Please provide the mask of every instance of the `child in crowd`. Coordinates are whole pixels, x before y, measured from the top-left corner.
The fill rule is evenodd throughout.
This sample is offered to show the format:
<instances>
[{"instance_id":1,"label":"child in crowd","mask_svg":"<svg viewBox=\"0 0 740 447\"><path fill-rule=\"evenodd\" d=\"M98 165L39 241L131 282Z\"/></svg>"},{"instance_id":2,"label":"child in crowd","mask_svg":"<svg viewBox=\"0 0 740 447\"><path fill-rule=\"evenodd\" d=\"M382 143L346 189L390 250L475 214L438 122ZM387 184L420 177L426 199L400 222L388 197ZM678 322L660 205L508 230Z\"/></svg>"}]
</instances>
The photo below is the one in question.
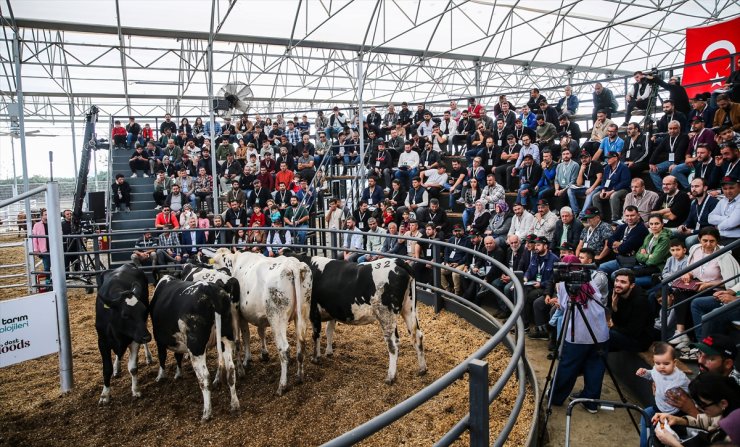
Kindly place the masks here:
<instances>
[{"instance_id":1,"label":"child in crowd","mask_svg":"<svg viewBox=\"0 0 740 447\"><path fill-rule=\"evenodd\" d=\"M199 229L207 229L211 227L210 220L208 214L205 210L201 210L198 216L197 224ZM204 235L207 241L209 237L209 232L205 230Z\"/></svg>"},{"instance_id":2,"label":"child in crowd","mask_svg":"<svg viewBox=\"0 0 740 447\"><path fill-rule=\"evenodd\" d=\"M671 275L683 269L687 266L687 250L683 241L679 239L672 239L669 243L669 248L671 256L667 261L662 272L662 278L667 278ZM652 292L649 298L649 302L653 306L654 314L658 315L655 322L655 328L660 330L662 319L662 311L661 304L662 298L660 289L656 292ZM685 335L670 341L678 350L688 347L689 338ZM667 321L669 328L676 326L675 315L675 310L670 310ZM673 297L669 289L668 302L669 306L673 304Z\"/></svg>"},{"instance_id":3,"label":"child in crowd","mask_svg":"<svg viewBox=\"0 0 740 447\"><path fill-rule=\"evenodd\" d=\"M239 252L244 252L248 250L247 244L248 242L246 233L244 229L239 229L234 240L235 247L232 248L234 253Z\"/></svg>"},{"instance_id":4,"label":"child in crowd","mask_svg":"<svg viewBox=\"0 0 740 447\"><path fill-rule=\"evenodd\" d=\"M688 393L689 380L685 373L676 367L676 349L666 342L657 342L652 346L654 367L650 370L641 367L636 371L636 375L654 383L655 406L646 408L645 411L651 419L656 412L666 413L676 415L681 411L667 401L679 388ZM641 447L647 447L649 441L647 423L643 417L641 424Z\"/></svg>"}]
</instances>

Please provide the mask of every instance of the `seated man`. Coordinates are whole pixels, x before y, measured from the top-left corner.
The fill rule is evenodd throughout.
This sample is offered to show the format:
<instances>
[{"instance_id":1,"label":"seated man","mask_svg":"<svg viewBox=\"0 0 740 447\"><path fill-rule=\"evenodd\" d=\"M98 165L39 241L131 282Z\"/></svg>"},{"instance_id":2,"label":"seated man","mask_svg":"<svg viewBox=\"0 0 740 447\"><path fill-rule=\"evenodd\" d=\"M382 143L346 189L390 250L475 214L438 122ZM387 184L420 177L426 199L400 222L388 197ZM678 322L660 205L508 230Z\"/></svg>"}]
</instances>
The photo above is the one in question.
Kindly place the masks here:
<instances>
[{"instance_id":1,"label":"seated man","mask_svg":"<svg viewBox=\"0 0 740 447\"><path fill-rule=\"evenodd\" d=\"M162 212L158 213L155 219L155 227L158 229L164 229L167 224L172 225L173 228L179 228L180 224L178 219L174 212L172 212L171 208L165 205L162 209Z\"/></svg>"},{"instance_id":2,"label":"seated man","mask_svg":"<svg viewBox=\"0 0 740 447\"><path fill-rule=\"evenodd\" d=\"M622 207L622 201L629 191L631 179L630 171L625 164L621 163L617 152L609 152L607 155L607 165L604 170L604 186L593 204L598 207L605 221L618 220L621 215Z\"/></svg>"},{"instance_id":3,"label":"seated man","mask_svg":"<svg viewBox=\"0 0 740 447\"><path fill-rule=\"evenodd\" d=\"M120 173L116 175L116 179L112 186L112 191L111 195L113 202L113 207L112 212L115 213L121 208L125 209L126 213L130 211L131 197L131 186L125 180L124 176Z\"/></svg>"},{"instance_id":4,"label":"seated man","mask_svg":"<svg viewBox=\"0 0 740 447\"><path fill-rule=\"evenodd\" d=\"M373 175L367 178L368 183L368 187L363 190L360 200L367 203L371 211L375 211L375 210L383 200L384 198L383 190L378 186L376 184L376 179Z\"/></svg>"},{"instance_id":5,"label":"seated man","mask_svg":"<svg viewBox=\"0 0 740 447\"><path fill-rule=\"evenodd\" d=\"M590 208L595 197L597 197L603 187L602 176L603 178L603 168L600 162L592 161L590 153L584 149L580 155L580 163L575 182L572 186L567 189L568 200L575 216L582 219L586 209ZM586 197L582 207L581 208L579 201L580 197ZM579 214L579 210L582 210Z\"/></svg>"},{"instance_id":6,"label":"seated man","mask_svg":"<svg viewBox=\"0 0 740 447\"><path fill-rule=\"evenodd\" d=\"M658 200L658 194L653 191L645 190L645 181L641 178L633 178L631 181L631 192L625 196L624 207L633 206L637 208L641 218L646 222L654 207Z\"/></svg>"},{"instance_id":7,"label":"seated man","mask_svg":"<svg viewBox=\"0 0 740 447\"><path fill-rule=\"evenodd\" d=\"M316 173L314 157L309 153L309 149L307 147L303 147L301 155L296 162L296 171L301 179L311 180Z\"/></svg>"},{"instance_id":8,"label":"seated man","mask_svg":"<svg viewBox=\"0 0 740 447\"><path fill-rule=\"evenodd\" d=\"M513 233L507 236L507 242L502 262L506 266L513 271L517 271L526 248L521 244L521 240L517 234ZM511 277L496 269L496 275L492 283L494 287L505 292L509 297L512 284ZM500 298L496 298L490 303L494 310L493 316L497 318L508 318L511 312L508 307L502 302Z\"/></svg>"},{"instance_id":9,"label":"seated man","mask_svg":"<svg viewBox=\"0 0 740 447\"><path fill-rule=\"evenodd\" d=\"M132 173L131 177L134 178L138 176L136 171L143 171L143 176L148 178L148 173L150 168L149 161L149 157L144 150L143 146L137 143L136 148L129 160L129 165Z\"/></svg>"},{"instance_id":10,"label":"seated man","mask_svg":"<svg viewBox=\"0 0 740 447\"><path fill-rule=\"evenodd\" d=\"M536 203L537 197L535 189L541 178L543 170L539 163L535 163L534 158L531 154L526 154L523 158L521 165L517 168L520 179L520 185L515 203L521 204L527 209L534 209Z\"/></svg>"},{"instance_id":11,"label":"seated man","mask_svg":"<svg viewBox=\"0 0 740 447\"><path fill-rule=\"evenodd\" d=\"M549 308L544 302L544 296L553 296L553 268L555 263L559 262L559 258L549 250L549 238L539 235L535 240L535 252L527 270L524 274L525 302L522 317L524 321L525 328L532 327L529 331L529 338L546 340L551 336L548 334ZM534 305L539 300L541 304Z\"/></svg>"},{"instance_id":12,"label":"seated man","mask_svg":"<svg viewBox=\"0 0 740 447\"><path fill-rule=\"evenodd\" d=\"M426 169L420 173L421 182L421 186L425 188L429 194L430 197L438 199L442 190L444 185L447 184L448 175L446 172L446 168L444 164L440 164L438 168L434 169Z\"/></svg>"},{"instance_id":13,"label":"seated man","mask_svg":"<svg viewBox=\"0 0 740 447\"><path fill-rule=\"evenodd\" d=\"M662 191L659 196L653 209L653 214L658 214L662 216L666 227L670 229L677 228L685 222L689 215L691 204L691 200L686 193L678 189L678 183L675 177L669 175L662 179Z\"/></svg>"},{"instance_id":14,"label":"seated man","mask_svg":"<svg viewBox=\"0 0 740 447\"><path fill-rule=\"evenodd\" d=\"M404 152L400 154L395 174L395 178L400 180L404 187L408 188L409 184L409 180L417 176L419 163L419 154L412 150L412 146L410 142L404 143Z\"/></svg>"},{"instance_id":15,"label":"seated man","mask_svg":"<svg viewBox=\"0 0 740 447\"><path fill-rule=\"evenodd\" d=\"M641 132L639 125L633 122L628 125L627 130L627 136L621 158L623 162L628 168L632 178L636 178L640 176L644 170L648 170L649 166L649 158L648 149L645 136Z\"/></svg>"},{"instance_id":16,"label":"seated man","mask_svg":"<svg viewBox=\"0 0 740 447\"><path fill-rule=\"evenodd\" d=\"M727 176L722 179L722 191L724 196L717 204L708 217L708 223L715 225L720 232L721 237L719 242L723 245L728 245L740 237L740 207L736 206L738 202L737 198L740 193L740 177L736 176Z\"/></svg>"},{"instance_id":17,"label":"seated man","mask_svg":"<svg viewBox=\"0 0 740 447\"><path fill-rule=\"evenodd\" d=\"M200 167L198 171L198 175L195 179L195 192L198 210L208 209L208 202L213 198L213 179L211 175L209 175L204 167Z\"/></svg>"},{"instance_id":18,"label":"seated man","mask_svg":"<svg viewBox=\"0 0 740 447\"><path fill-rule=\"evenodd\" d=\"M667 123L668 134L652 152L649 160L650 176L657 190L661 189L662 178L666 173L670 173L676 166L683 163L688 149L689 140L687 135L681 132L681 127L678 121L674 120Z\"/></svg>"},{"instance_id":19,"label":"seated man","mask_svg":"<svg viewBox=\"0 0 740 447\"><path fill-rule=\"evenodd\" d=\"M608 240L608 244L612 252L616 255L616 259L600 264L599 269L609 275L622 268L631 268L635 265L634 256L642 245L645 238L648 234L648 230L637 209L635 206L629 205L624 207L623 218L624 223L618 226L616 230Z\"/></svg>"},{"instance_id":20,"label":"seated man","mask_svg":"<svg viewBox=\"0 0 740 447\"><path fill-rule=\"evenodd\" d=\"M369 230L367 232L365 250L375 254L362 255L358 259L357 263L369 262L380 258L385 239L382 235L386 234L386 230L378 226L376 218L370 217L368 221Z\"/></svg>"},{"instance_id":21,"label":"seated man","mask_svg":"<svg viewBox=\"0 0 740 447\"><path fill-rule=\"evenodd\" d=\"M235 157L233 153L228 153L226 156L226 161L222 164L216 166L219 172L219 178L221 189L221 191L228 191L229 187L233 181L239 181L243 168L240 162L234 159Z\"/></svg>"},{"instance_id":22,"label":"seated man","mask_svg":"<svg viewBox=\"0 0 740 447\"><path fill-rule=\"evenodd\" d=\"M614 283L609 308L611 315L608 322L609 329L609 348L610 352L623 351L641 352L646 350L654 340L653 334L654 330L647 295L643 289L635 284L635 275L630 269L619 269L614 274Z\"/></svg>"},{"instance_id":23,"label":"seated man","mask_svg":"<svg viewBox=\"0 0 740 447\"><path fill-rule=\"evenodd\" d=\"M348 216L345 222L346 225L345 230L352 232L342 234L343 260L351 262L356 262L363 254L352 250L364 250L363 239L363 232L355 226L355 220L352 216Z\"/></svg>"},{"instance_id":24,"label":"seated man","mask_svg":"<svg viewBox=\"0 0 740 447\"><path fill-rule=\"evenodd\" d=\"M471 248L470 240L464 235L462 225L456 224L453 228L453 235L447 242L454 245L455 247L445 247L444 261L443 264L454 270L441 269L441 287L446 290L458 296L462 296L464 291L463 288L463 277L458 273L452 270L467 271L470 255L456 247Z\"/></svg>"},{"instance_id":25,"label":"seated man","mask_svg":"<svg viewBox=\"0 0 740 447\"><path fill-rule=\"evenodd\" d=\"M154 238L153 240L151 231L147 229L141 238L139 238L135 245L133 253L131 256L131 260L136 267L140 268L143 266L150 266L154 267L156 264L156 254L157 242Z\"/></svg>"},{"instance_id":26,"label":"seated man","mask_svg":"<svg viewBox=\"0 0 740 447\"><path fill-rule=\"evenodd\" d=\"M180 243L177 234L171 231L174 227L170 224L166 224L163 228L165 231L159 235L158 241L158 245L156 254L157 264L162 266L172 263L180 264L183 262L182 253L182 249L179 247Z\"/></svg>"}]
</instances>

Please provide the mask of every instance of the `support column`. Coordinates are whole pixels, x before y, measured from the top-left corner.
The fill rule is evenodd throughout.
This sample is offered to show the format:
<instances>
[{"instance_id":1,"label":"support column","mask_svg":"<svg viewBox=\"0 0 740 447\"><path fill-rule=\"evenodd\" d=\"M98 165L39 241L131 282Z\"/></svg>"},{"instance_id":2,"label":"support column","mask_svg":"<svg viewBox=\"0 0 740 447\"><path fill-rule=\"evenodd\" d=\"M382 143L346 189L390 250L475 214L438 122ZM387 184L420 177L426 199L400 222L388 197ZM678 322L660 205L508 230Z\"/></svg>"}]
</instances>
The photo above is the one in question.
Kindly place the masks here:
<instances>
[{"instance_id":1,"label":"support column","mask_svg":"<svg viewBox=\"0 0 740 447\"><path fill-rule=\"evenodd\" d=\"M365 156L364 131L364 116L362 108L362 99L364 87L363 56L358 54L357 69L357 86L358 108L358 124L360 151L360 166L358 166L357 181L357 187L356 185L358 202L365 184L366 169L365 168ZM353 202L353 208L357 208L358 204Z\"/></svg>"},{"instance_id":2,"label":"support column","mask_svg":"<svg viewBox=\"0 0 740 447\"><path fill-rule=\"evenodd\" d=\"M51 280L56 302L60 348L59 355L60 382L62 394L72 390L74 384L73 379L73 367L69 318L67 295L61 222L59 218L61 212L60 207L60 199L58 182L47 182L46 189L47 214L53 218L48 220L48 245L51 264Z\"/></svg>"},{"instance_id":3,"label":"support column","mask_svg":"<svg viewBox=\"0 0 740 447\"><path fill-rule=\"evenodd\" d=\"M26 192L30 190L25 134L24 109L24 101L22 85L20 54L20 44L17 33L14 33L13 40L13 57L15 66L16 86L16 100L20 143L24 192ZM24 207L26 215L27 239L27 248L31 247L30 243L31 239L33 222L31 213L30 198L24 199ZM35 292L31 286L36 285L35 276L30 273L34 270L34 256L28 254L31 250L27 249L26 259L27 275L30 294Z\"/></svg>"},{"instance_id":4,"label":"support column","mask_svg":"<svg viewBox=\"0 0 740 447\"><path fill-rule=\"evenodd\" d=\"M213 101L214 97L213 90L213 55L214 25L216 0L212 0L212 6L210 26L209 39L207 51L208 77L208 89L210 116L210 133L209 137L211 141L211 164L213 181L212 192L213 203L212 207L214 215L219 214L219 203L218 199L219 195L217 173L216 149L215 138L215 116L213 108Z\"/></svg>"},{"instance_id":5,"label":"support column","mask_svg":"<svg viewBox=\"0 0 740 447\"><path fill-rule=\"evenodd\" d=\"M69 107L70 111L70 122L72 137L72 153L73 159L74 175L76 179L78 175L78 167L77 152L76 141L75 126L74 121L75 117L73 99L70 97Z\"/></svg>"},{"instance_id":6,"label":"support column","mask_svg":"<svg viewBox=\"0 0 740 447\"><path fill-rule=\"evenodd\" d=\"M481 64L479 60L476 60L474 63L475 84L476 100L481 94L481 90L482 92L481 85L482 81L481 80Z\"/></svg>"}]
</instances>

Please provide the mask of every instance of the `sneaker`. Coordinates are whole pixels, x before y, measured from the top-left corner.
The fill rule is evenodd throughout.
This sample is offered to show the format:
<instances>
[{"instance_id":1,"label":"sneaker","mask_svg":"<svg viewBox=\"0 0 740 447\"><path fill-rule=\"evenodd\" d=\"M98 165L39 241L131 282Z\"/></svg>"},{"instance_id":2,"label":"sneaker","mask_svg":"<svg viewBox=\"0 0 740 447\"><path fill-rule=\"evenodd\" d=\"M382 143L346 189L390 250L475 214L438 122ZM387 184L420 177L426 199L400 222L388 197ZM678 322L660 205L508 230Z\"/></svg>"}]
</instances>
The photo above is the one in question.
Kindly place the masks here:
<instances>
[{"instance_id":1,"label":"sneaker","mask_svg":"<svg viewBox=\"0 0 740 447\"><path fill-rule=\"evenodd\" d=\"M132 173L131 178L136 178L137 176L137 174L136 173Z\"/></svg>"},{"instance_id":2,"label":"sneaker","mask_svg":"<svg viewBox=\"0 0 740 447\"><path fill-rule=\"evenodd\" d=\"M389 193L391 191L390 188L386 187L385 189L384 187L384 192L387 193Z\"/></svg>"},{"instance_id":3,"label":"sneaker","mask_svg":"<svg viewBox=\"0 0 740 447\"><path fill-rule=\"evenodd\" d=\"M130 207L126 206L128 207L125 207L125 212L127 213L131 212L131 211Z\"/></svg>"},{"instance_id":4,"label":"sneaker","mask_svg":"<svg viewBox=\"0 0 740 447\"><path fill-rule=\"evenodd\" d=\"M683 347L684 346L688 346L689 342L690 344L690 339L686 334L682 334L681 336L669 340L669 343L678 349L680 349L679 346Z\"/></svg>"},{"instance_id":5,"label":"sneaker","mask_svg":"<svg viewBox=\"0 0 740 447\"><path fill-rule=\"evenodd\" d=\"M580 404L584 407L585 410L591 414L596 414L598 411L598 405L594 403L588 402ZM572 401L576 399L582 398L582 394L583 390L578 392L574 393L569 396L569 400Z\"/></svg>"},{"instance_id":6,"label":"sneaker","mask_svg":"<svg viewBox=\"0 0 740 447\"><path fill-rule=\"evenodd\" d=\"M162 208L162 206L158 205L153 209L157 210L161 210Z\"/></svg>"},{"instance_id":7,"label":"sneaker","mask_svg":"<svg viewBox=\"0 0 740 447\"><path fill-rule=\"evenodd\" d=\"M698 356L699 350L696 348L684 348L681 352L679 359L684 362L698 362Z\"/></svg>"},{"instance_id":8,"label":"sneaker","mask_svg":"<svg viewBox=\"0 0 740 447\"><path fill-rule=\"evenodd\" d=\"M144 178L148 178L150 176L148 174L144 173L143 176Z\"/></svg>"}]
</instances>

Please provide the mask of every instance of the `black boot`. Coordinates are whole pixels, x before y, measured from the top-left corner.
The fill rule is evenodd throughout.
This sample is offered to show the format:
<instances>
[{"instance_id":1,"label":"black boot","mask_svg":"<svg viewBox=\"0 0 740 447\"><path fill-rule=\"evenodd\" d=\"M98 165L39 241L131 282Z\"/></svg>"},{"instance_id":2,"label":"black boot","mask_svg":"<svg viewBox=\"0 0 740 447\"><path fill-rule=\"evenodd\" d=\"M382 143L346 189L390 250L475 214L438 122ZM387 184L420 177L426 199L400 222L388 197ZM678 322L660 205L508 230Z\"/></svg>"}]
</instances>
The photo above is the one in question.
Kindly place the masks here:
<instances>
[{"instance_id":1,"label":"black boot","mask_svg":"<svg viewBox=\"0 0 740 447\"><path fill-rule=\"evenodd\" d=\"M557 332L556 328L548 324L547 326L546 324L548 335L548 351L552 352L557 350Z\"/></svg>"}]
</instances>

